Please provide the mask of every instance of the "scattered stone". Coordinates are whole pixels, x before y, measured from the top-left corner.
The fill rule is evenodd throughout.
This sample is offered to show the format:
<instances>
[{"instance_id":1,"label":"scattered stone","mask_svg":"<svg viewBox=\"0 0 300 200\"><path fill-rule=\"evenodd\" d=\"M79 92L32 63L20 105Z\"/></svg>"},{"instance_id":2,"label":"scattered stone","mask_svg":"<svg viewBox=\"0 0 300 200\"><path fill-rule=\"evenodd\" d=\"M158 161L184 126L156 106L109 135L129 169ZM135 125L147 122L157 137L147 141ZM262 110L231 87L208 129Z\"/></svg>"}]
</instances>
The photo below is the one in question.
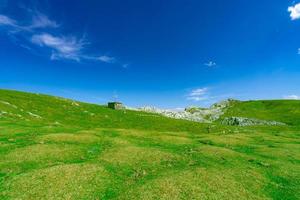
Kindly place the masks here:
<instances>
[{"instance_id":1,"label":"scattered stone","mask_svg":"<svg viewBox=\"0 0 300 200\"><path fill-rule=\"evenodd\" d=\"M8 102L4 101L0 101L0 103L7 105L16 109L18 108L18 107Z\"/></svg>"},{"instance_id":2,"label":"scattered stone","mask_svg":"<svg viewBox=\"0 0 300 200\"><path fill-rule=\"evenodd\" d=\"M8 113L4 111L0 111L0 116L3 115L7 114Z\"/></svg>"},{"instance_id":3,"label":"scattered stone","mask_svg":"<svg viewBox=\"0 0 300 200\"><path fill-rule=\"evenodd\" d=\"M77 102L73 101L71 104L74 106L80 106Z\"/></svg>"},{"instance_id":4,"label":"scattered stone","mask_svg":"<svg viewBox=\"0 0 300 200\"><path fill-rule=\"evenodd\" d=\"M221 122L221 124L225 125L236 126L248 126L263 125L278 126L287 125L281 122L274 121L270 121L262 120L257 119L241 117L226 117L228 118L224 118Z\"/></svg>"},{"instance_id":5,"label":"scattered stone","mask_svg":"<svg viewBox=\"0 0 300 200\"><path fill-rule=\"evenodd\" d=\"M262 162L254 159L252 158L251 158L247 160L249 161L248 162L258 165L258 166L267 167L267 168L271 166L269 163Z\"/></svg>"},{"instance_id":6,"label":"scattered stone","mask_svg":"<svg viewBox=\"0 0 300 200\"><path fill-rule=\"evenodd\" d=\"M42 118L42 117L38 115L31 112L26 112L31 116L37 118Z\"/></svg>"},{"instance_id":7,"label":"scattered stone","mask_svg":"<svg viewBox=\"0 0 300 200\"><path fill-rule=\"evenodd\" d=\"M139 179L147 175L147 172L145 170L141 169L136 169L135 171L134 169L133 178L135 179Z\"/></svg>"}]
</instances>

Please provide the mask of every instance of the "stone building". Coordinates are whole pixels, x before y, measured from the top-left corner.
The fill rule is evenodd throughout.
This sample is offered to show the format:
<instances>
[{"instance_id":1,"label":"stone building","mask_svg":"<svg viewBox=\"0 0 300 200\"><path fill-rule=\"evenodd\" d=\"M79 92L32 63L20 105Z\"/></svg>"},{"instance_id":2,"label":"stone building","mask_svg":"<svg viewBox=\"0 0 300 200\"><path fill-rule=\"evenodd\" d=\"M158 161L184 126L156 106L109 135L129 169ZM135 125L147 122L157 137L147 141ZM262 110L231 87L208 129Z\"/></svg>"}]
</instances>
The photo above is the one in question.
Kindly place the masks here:
<instances>
[{"instance_id":1,"label":"stone building","mask_svg":"<svg viewBox=\"0 0 300 200\"><path fill-rule=\"evenodd\" d=\"M115 110L119 110L124 108L123 104L119 102L109 102L108 104L108 108L114 109Z\"/></svg>"}]
</instances>

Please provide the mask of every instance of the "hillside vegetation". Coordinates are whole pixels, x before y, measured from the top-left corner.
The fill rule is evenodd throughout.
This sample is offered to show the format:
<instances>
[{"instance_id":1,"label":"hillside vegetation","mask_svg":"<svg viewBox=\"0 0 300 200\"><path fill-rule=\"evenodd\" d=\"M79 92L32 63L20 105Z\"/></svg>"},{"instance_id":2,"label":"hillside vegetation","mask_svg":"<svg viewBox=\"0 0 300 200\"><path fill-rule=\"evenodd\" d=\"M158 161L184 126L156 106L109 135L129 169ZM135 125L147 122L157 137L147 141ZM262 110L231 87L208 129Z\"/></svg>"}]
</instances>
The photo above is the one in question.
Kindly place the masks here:
<instances>
[{"instance_id":1,"label":"hillside vegetation","mask_svg":"<svg viewBox=\"0 0 300 200\"><path fill-rule=\"evenodd\" d=\"M212 123L202 123L163 117L159 114L125 110L112 110L102 106L78 102L72 100L43 95L4 90L0 90L0 199L115 199L226 199L300 199L300 101L263 101L233 102L219 119ZM280 126L225 126L220 123L225 117L242 117L281 122L287 124Z\"/></svg>"},{"instance_id":2,"label":"hillside vegetation","mask_svg":"<svg viewBox=\"0 0 300 200\"><path fill-rule=\"evenodd\" d=\"M238 101L234 101L231 106L222 117L235 116L253 118L264 120L276 121L285 123L290 125L299 126L300 124L300 101L292 100L265 100L261 101L244 101L246 102Z\"/></svg>"}]
</instances>

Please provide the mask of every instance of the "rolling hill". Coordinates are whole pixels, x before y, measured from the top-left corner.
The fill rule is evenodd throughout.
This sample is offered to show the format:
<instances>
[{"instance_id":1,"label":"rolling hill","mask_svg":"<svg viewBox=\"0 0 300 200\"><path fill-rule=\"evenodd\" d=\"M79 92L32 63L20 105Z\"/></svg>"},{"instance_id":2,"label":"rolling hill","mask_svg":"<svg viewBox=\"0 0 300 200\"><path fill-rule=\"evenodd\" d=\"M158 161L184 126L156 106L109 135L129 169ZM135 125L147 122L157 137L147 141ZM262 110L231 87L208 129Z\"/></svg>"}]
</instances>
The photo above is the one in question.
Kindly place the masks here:
<instances>
[{"instance_id":1,"label":"rolling hill","mask_svg":"<svg viewBox=\"0 0 300 200\"><path fill-rule=\"evenodd\" d=\"M300 101L277 100L259 101L235 101L230 104L219 119L211 123L201 123L164 117L158 114L128 110L112 110L104 106L89 104L52 96L5 90L0 90L0 199L166 199L300 199ZM286 123L281 126L248 126L244 127L223 125L219 122L228 117L240 117Z\"/></svg>"}]
</instances>

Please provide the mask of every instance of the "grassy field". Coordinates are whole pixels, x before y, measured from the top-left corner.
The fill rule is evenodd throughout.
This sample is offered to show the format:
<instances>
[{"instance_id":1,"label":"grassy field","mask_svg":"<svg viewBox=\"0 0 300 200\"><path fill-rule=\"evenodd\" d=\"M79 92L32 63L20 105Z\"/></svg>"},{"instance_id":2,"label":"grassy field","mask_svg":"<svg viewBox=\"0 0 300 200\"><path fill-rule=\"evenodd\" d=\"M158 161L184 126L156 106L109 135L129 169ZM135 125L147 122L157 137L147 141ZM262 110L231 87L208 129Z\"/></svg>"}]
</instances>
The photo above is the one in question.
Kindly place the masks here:
<instances>
[{"instance_id":1,"label":"grassy field","mask_svg":"<svg viewBox=\"0 0 300 200\"><path fill-rule=\"evenodd\" d=\"M247 127L225 126L216 123L204 124L167 118L154 114L124 110L120 111L112 110L102 106L76 102L71 100L38 94L32 94L13 91L0 90L0 199L129 199L171 199L231 199L300 199L300 101L261 101L235 102L222 117L235 116L256 118L264 120L274 120L286 123L286 126L267 126Z\"/></svg>"}]
</instances>

